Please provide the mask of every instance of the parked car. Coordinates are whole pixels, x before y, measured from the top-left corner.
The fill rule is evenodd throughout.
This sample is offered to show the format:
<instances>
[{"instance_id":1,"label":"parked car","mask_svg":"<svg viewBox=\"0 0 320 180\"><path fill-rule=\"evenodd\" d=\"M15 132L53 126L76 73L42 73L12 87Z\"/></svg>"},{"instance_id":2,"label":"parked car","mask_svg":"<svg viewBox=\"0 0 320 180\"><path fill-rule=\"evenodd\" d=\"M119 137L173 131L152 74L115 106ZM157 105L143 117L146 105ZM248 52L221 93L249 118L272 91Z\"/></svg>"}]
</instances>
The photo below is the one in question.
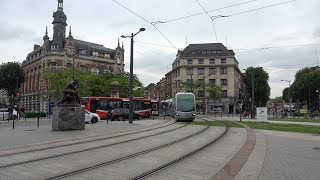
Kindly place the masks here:
<instances>
[{"instance_id":1,"label":"parked car","mask_svg":"<svg viewBox=\"0 0 320 180\"><path fill-rule=\"evenodd\" d=\"M90 112L86 110L85 115L85 122L87 123L91 122L93 124L98 122L99 120L100 122L100 116L98 114Z\"/></svg>"},{"instance_id":2,"label":"parked car","mask_svg":"<svg viewBox=\"0 0 320 180\"><path fill-rule=\"evenodd\" d=\"M112 120L111 121L117 120L120 121L125 121L125 119L129 119L129 109L123 108L118 108L120 109L115 109L111 111L108 112L108 118ZM141 120L142 119L142 115L138 114L140 113L134 112L133 115L133 119Z\"/></svg>"},{"instance_id":3,"label":"parked car","mask_svg":"<svg viewBox=\"0 0 320 180\"><path fill-rule=\"evenodd\" d=\"M10 117L9 116L8 108L1 108L0 111L0 119L2 120L6 120Z\"/></svg>"}]
</instances>

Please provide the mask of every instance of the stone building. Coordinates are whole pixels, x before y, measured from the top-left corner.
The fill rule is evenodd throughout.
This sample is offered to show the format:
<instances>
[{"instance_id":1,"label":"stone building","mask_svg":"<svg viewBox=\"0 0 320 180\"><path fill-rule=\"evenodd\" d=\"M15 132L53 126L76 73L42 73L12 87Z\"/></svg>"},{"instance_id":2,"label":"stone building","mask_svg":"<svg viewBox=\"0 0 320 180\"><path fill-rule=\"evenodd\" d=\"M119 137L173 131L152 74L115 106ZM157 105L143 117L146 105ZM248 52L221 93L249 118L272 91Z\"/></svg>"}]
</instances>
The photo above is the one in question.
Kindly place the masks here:
<instances>
[{"instance_id":1,"label":"stone building","mask_svg":"<svg viewBox=\"0 0 320 180\"><path fill-rule=\"evenodd\" d=\"M20 106L25 106L26 109L30 111L36 111L49 112L48 108L49 98L45 94L49 87L49 83L48 80L42 78L42 74L47 71L64 69L67 68L72 68L74 61L74 67L83 71L91 71L92 73L107 72L115 73L124 72L124 48L120 46L119 39L118 42L118 46L114 49L107 48L100 44L84 41L73 38L71 28L69 30L69 34L66 38L67 17L63 10L63 0L58 0L58 4L57 11L53 13L53 35L52 40L49 39L47 28L44 36L42 45L34 45L33 51L28 54L27 58L23 61L22 65L27 77L21 88L21 99ZM50 106L55 103L56 102L50 102Z\"/></svg>"},{"instance_id":2,"label":"stone building","mask_svg":"<svg viewBox=\"0 0 320 180\"><path fill-rule=\"evenodd\" d=\"M206 84L212 84L219 85L222 89L221 93L222 99L215 101L209 98L209 94L203 89L199 89L195 93L198 107L200 111L211 112L221 112L230 113L235 112L239 109L238 101L239 91L242 85L241 80L243 76L238 66L238 62L233 51L228 49L221 43L207 43L205 44L190 44L183 50L179 50L173 63L172 64L172 70L165 75L165 88L160 88L163 90L159 92L163 98L163 93L170 97L174 97L177 92L182 91L192 91L192 89L186 89L182 87L182 82L189 82L189 84L196 81L203 82ZM158 85L163 83L158 82Z\"/></svg>"}]
</instances>

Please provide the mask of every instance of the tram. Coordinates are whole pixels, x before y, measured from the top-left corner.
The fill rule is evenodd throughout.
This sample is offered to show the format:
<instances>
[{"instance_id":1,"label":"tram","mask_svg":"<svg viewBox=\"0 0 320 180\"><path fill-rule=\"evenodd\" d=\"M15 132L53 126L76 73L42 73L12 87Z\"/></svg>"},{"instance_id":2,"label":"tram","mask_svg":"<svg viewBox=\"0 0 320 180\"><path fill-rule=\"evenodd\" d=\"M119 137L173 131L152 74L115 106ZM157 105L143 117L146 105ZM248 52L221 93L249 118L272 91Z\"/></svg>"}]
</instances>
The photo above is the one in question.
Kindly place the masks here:
<instances>
[{"instance_id":1,"label":"tram","mask_svg":"<svg viewBox=\"0 0 320 180\"><path fill-rule=\"evenodd\" d=\"M161 101L161 106L160 106L164 114L170 116L174 117L176 121L193 121L195 118L196 112L196 108L195 97L193 93L178 92L174 98Z\"/></svg>"}]
</instances>

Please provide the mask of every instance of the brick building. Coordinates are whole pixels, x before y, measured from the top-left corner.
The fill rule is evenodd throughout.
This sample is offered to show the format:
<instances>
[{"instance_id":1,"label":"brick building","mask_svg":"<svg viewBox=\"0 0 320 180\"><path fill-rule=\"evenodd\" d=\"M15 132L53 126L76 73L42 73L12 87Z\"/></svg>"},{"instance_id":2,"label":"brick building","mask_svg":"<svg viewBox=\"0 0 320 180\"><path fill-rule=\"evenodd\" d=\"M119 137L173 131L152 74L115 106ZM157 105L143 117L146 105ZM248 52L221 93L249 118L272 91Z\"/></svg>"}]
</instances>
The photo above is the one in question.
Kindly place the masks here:
<instances>
[{"instance_id":1,"label":"brick building","mask_svg":"<svg viewBox=\"0 0 320 180\"><path fill-rule=\"evenodd\" d=\"M21 98L20 107L23 106L28 110L33 111L37 111L48 112L49 97L44 94L48 89L49 84L48 80L42 79L42 74L47 71L63 69L68 68L72 68L73 60L75 68L85 71L91 71L92 73L107 72L115 73L124 72L124 48L120 46L119 39L118 42L118 46L114 49L107 48L100 44L78 40L72 37L71 27L70 27L68 36L66 38L67 17L63 10L63 0L58 0L58 4L57 11L53 13L53 36L51 41L48 35L47 28L43 40L43 45L34 45L33 51L28 54L27 58L23 61L22 66L26 74L26 79L21 88ZM51 100L50 105L55 103L55 100Z\"/></svg>"}]
</instances>

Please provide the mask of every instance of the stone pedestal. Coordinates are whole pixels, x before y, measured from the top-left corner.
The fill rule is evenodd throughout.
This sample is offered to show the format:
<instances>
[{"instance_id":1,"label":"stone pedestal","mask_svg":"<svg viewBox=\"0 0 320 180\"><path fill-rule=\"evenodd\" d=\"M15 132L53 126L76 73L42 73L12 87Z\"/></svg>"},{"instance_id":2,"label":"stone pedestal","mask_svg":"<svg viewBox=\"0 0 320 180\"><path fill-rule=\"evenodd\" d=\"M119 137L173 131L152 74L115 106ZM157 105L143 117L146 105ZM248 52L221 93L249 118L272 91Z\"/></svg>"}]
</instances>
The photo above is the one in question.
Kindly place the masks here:
<instances>
[{"instance_id":1,"label":"stone pedestal","mask_svg":"<svg viewBox=\"0 0 320 180\"><path fill-rule=\"evenodd\" d=\"M85 110L83 107L77 106L69 106L71 105L66 106L60 105L61 106L54 107L53 110L52 131L58 131L77 130L84 130L85 128Z\"/></svg>"}]
</instances>

